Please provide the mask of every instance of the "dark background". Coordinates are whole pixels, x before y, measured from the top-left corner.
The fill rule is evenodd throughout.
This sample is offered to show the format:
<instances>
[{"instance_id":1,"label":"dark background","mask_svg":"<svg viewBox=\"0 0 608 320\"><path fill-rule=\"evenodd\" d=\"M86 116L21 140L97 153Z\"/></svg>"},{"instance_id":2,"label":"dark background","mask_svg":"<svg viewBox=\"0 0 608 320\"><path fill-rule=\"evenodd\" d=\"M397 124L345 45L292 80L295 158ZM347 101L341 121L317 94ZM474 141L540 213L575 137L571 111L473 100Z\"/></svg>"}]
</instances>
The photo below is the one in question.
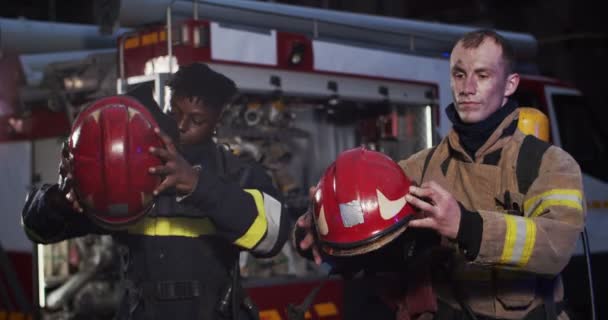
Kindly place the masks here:
<instances>
[{"instance_id":1,"label":"dark background","mask_svg":"<svg viewBox=\"0 0 608 320\"><path fill-rule=\"evenodd\" d=\"M605 93L608 88L608 38L608 27L606 11L602 9L603 1L581 0L514 0L508 1L474 0L409 0L376 0L285 0L272 2L378 15L492 28L509 31L529 33L536 37L539 45L536 61L542 75L553 77L572 84L583 92L594 115L601 123L608 118L608 98ZM71 0L3 0L0 9L0 16L10 18L21 17L34 20L96 24L99 17L98 10L100 6L116 4L120 0L99 0L93 1ZM566 286L571 290L580 294L574 306L579 310L588 310L587 285L584 260L576 258L565 271ZM601 305L607 302L606 281L602 268L595 268L595 280L597 304ZM608 257L603 255L595 258L594 265L608 266ZM607 314L606 307L599 307L598 320ZM605 137L608 132L608 126L601 125ZM580 319L586 319L589 315L583 315ZM582 121L573 117L572 121Z\"/></svg>"}]
</instances>

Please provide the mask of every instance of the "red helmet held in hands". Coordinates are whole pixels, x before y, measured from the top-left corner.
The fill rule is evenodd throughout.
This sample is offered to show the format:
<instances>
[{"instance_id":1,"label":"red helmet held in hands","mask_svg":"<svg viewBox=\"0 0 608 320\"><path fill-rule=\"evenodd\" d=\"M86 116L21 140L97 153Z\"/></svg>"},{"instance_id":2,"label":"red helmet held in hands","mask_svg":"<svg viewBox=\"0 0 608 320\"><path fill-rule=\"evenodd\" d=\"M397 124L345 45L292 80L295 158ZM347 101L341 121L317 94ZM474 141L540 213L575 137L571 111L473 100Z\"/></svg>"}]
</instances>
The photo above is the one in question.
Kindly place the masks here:
<instances>
[{"instance_id":1,"label":"red helmet held in hands","mask_svg":"<svg viewBox=\"0 0 608 320\"><path fill-rule=\"evenodd\" d=\"M382 247L397 237L406 229L407 223L414 214L414 208L404 200L411 183L402 170L392 159L382 153L361 148L356 148L341 153L336 160L325 172L318 184L314 199L314 221L321 248L326 253L333 256L348 256L364 254Z\"/></svg>"},{"instance_id":2,"label":"red helmet held in hands","mask_svg":"<svg viewBox=\"0 0 608 320\"><path fill-rule=\"evenodd\" d=\"M80 113L73 124L69 140L69 150L72 161L74 188L80 202L93 220L104 227L113 229L122 227L135 221L146 213L152 204L154 190L160 183L160 178L147 173L149 167L160 165L162 161L148 151L150 147L162 147L163 143L153 130L158 125L146 107L133 98L122 96L112 96L97 100Z\"/></svg>"}]
</instances>

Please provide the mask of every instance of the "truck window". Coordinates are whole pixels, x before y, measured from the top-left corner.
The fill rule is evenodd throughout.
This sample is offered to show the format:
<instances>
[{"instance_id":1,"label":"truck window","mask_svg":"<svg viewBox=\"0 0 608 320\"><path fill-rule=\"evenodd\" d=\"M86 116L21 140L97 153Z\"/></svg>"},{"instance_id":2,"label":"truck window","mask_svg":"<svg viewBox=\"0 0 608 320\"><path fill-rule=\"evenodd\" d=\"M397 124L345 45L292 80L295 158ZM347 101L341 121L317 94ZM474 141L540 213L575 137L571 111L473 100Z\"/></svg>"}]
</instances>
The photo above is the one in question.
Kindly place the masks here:
<instances>
[{"instance_id":1,"label":"truck window","mask_svg":"<svg viewBox=\"0 0 608 320\"><path fill-rule=\"evenodd\" d=\"M606 131L602 131L598 123L598 117L594 117L592 111L582 96L566 94L554 94L551 98L554 106L562 147L574 157L581 167L582 171L603 181L608 181L608 150L608 135Z\"/></svg>"}]
</instances>

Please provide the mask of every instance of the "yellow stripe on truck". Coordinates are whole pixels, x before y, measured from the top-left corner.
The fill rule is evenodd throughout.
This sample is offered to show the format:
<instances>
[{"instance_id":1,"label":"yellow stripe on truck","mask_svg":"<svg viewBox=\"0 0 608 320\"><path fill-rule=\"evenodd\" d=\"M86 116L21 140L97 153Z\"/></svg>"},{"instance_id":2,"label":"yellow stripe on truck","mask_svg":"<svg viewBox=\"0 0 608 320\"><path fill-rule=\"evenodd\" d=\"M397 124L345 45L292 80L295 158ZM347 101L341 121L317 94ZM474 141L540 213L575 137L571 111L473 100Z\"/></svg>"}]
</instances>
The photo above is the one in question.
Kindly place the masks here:
<instances>
[{"instance_id":1,"label":"yellow stripe on truck","mask_svg":"<svg viewBox=\"0 0 608 320\"><path fill-rule=\"evenodd\" d=\"M269 310L263 310L259 312L259 314L260 320L281 320L281 317L278 311L279 310L273 309Z\"/></svg>"},{"instance_id":2,"label":"yellow stripe on truck","mask_svg":"<svg viewBox=\"0 0 608 320\"><path fill-rule=\"evenodd\" d=\"M32 315L24 313L18 312L14 312L0 311L0 320L32 320Z\"/></svg>"},{"instance_id":3,"label":"yellow stripe on truck","mask_svg":"<svg viewBox=\"0 0 608 320\"><path fill-rule=\"evenodd\" d=\"M315 311L319 317L324 317L335 316L339 313L335 304L331 302L326 303L314 304L314 309Z\"/></svg>"}]
</instances>

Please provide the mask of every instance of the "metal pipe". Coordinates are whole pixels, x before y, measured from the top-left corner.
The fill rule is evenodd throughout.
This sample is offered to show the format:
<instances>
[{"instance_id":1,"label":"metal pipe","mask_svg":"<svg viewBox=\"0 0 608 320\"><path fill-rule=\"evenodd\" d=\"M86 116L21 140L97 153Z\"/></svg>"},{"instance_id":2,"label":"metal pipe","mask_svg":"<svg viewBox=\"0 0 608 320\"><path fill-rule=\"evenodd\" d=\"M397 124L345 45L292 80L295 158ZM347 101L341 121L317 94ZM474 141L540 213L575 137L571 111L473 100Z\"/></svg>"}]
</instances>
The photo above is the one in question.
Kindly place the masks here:
<instances>
[{"instance_id":1,"label":"metal pipe","mask_svg":"<svg viewBox=\"0 0 608 320\"><path fill-rule=\"evenodd\" d=\"M193 20L197 21L199 17L198 12L199 8L198 4L198 0L193 0Z\"/></svg>"},{"instance_id":2,"label":"metal pipe","mask_svg":"<svg viewBox=\"0 0 608 320\"><path fill-rule=\"evenodd\" d=\"M27 54L21 54L19 57L26 79L27 85L32 86L39 85L42 79L44 70L49 63L64 62L83 59L92 54L109 53L115 52L115 49L98 49L96 50L70 51L66 52L45 53Z\"/></svg>"},{"instance_id":3,"label":"metal pipe","mask_svg":"<svg viewBox=\"0 0 608 320\"><path fill-rule=\"evenodd\" d=\"M124 42L126 38L127 37L123 37L119 42L119 78L121 82L121 87L122 85L122 84L125 79L125 75L124 56Z\"/></svg>"},{"instance_id":4,"label":"metal pipe","mask_svg":"<svg viewBox=\"0 0 608 320\"><path fill-rule=\"evenodd\" d=\"M112 48L116 46L116 39L118 35L128 31L129 29L120 29L116 35L108 36L100 35L97 26L89 25L36 21L20 19L12 19L0 18L0 48L9 49L22 53L36 53L69 51L108 48Z\"/></svg>"},{"instance_id":5,"label":"metal pipe","mask_svg":"<svg viewBox=\"0 0 608 320\"><path fill-rule=\"evenodd\" d=\"M137 34L134 32L127 32L129 33L124 33L120 39L119 44L119 49L118 47L119 55L118 62L119 70L120 90L116 90L119 92L124 92L122 91L126 89L126 75L124 59L124 44L126 40L127 39L131 36Z\"/></svg>"},{"instance_id":6,"label":"metal pipe","mask_svg":"<svg viewBox=\"0 0 608 320\"><path fill-rule=\"evenodd\" d=\"M167 6L166 11L166 18L167 40L167 44L168 66L168 73L172 75L172 21L171 17L172 13L172 6L173 2L172 2Z\"/></svg>"},{"instance_id":7,"label":"metal pipe","mask_svg":"<svg viewBox=\"0 0 608 320\"><path fill-rule=\"evenodd\" d=\"M465 33L477 29L473 27L378 16L288 5L284 4L242 0L205 0L199 2L198 14L200 18L223 23L229 23L313 35L313 21L317 21L319 34L323 37L359 43L368 43L401 51L409 50L408 36L416 37L416 52L420 54L449 52L457 39ZM159 21L169 0L123 0L120 19L122 25L138 25ZM511 42L521 59L535 59L538 41L530 34L498 30L498 32ZM175 1L172 7L175 17L187 18L192 16L192 4L186 1ZM140 10L144 4L147 10Z\"/></svg>"}]
</instances>

